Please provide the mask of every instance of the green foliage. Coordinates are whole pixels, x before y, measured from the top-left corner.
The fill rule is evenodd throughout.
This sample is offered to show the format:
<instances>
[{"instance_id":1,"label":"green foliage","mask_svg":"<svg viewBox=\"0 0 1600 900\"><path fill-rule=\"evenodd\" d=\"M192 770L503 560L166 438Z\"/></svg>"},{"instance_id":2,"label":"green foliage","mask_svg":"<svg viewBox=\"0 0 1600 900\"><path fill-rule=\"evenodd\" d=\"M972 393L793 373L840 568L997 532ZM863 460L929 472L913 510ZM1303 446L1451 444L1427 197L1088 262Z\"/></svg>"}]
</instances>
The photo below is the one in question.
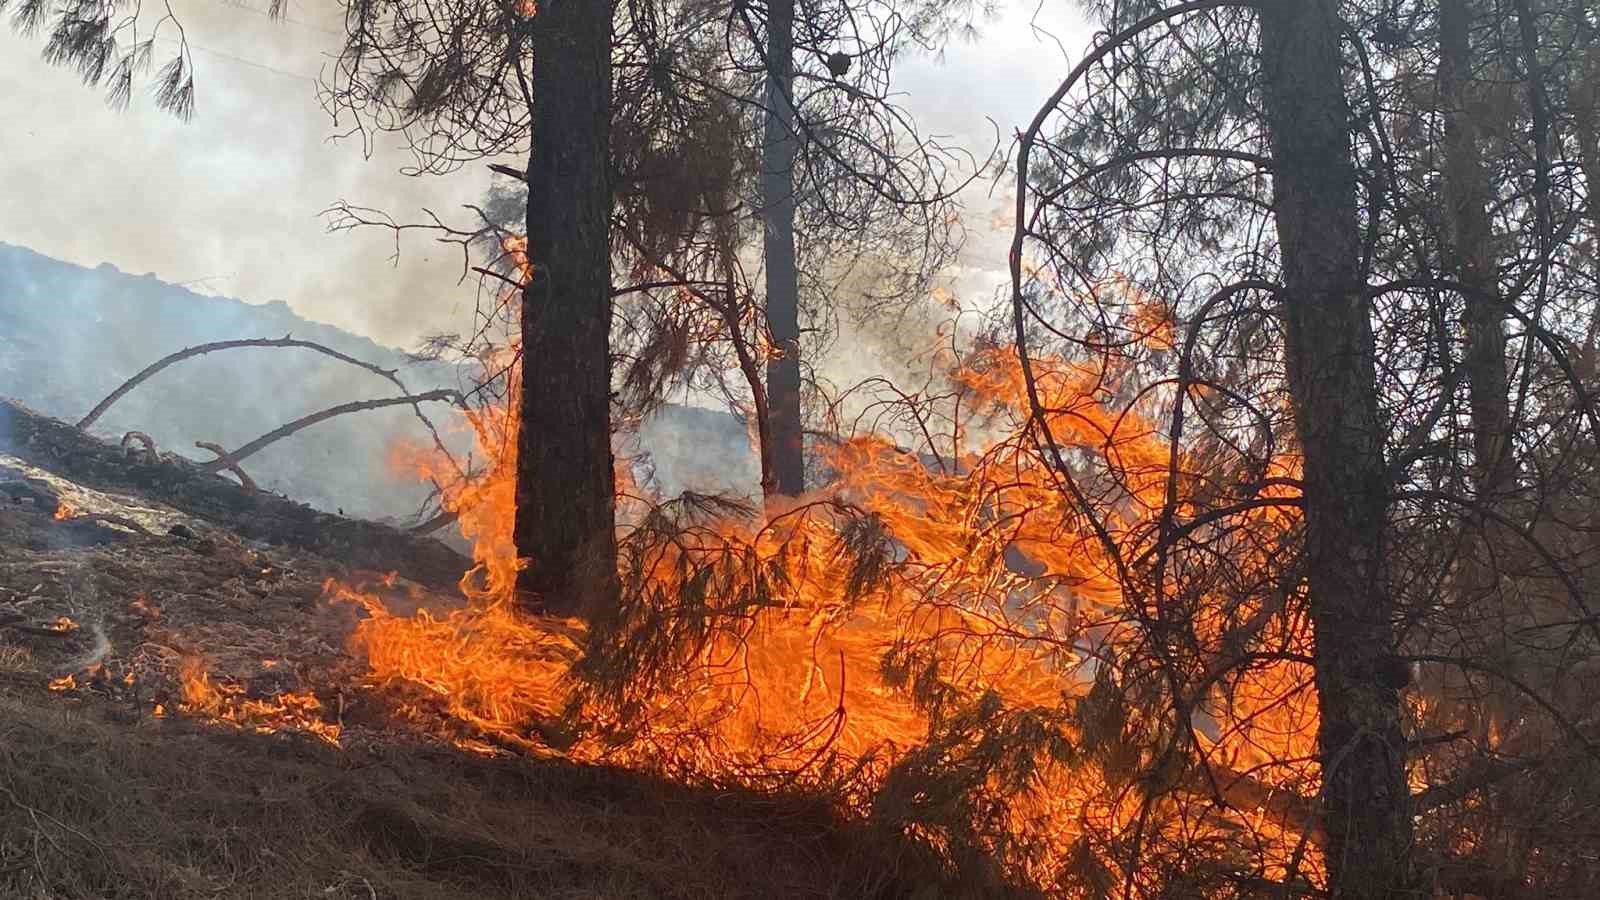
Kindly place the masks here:
<instances>
[{"instance_id":1,"label":"green foliage","mask_svg":"<svg viewBox=\"0 0 1600 900\"><path fill-rule=\"evenodd\" d=\"M131 102L135 80L149 75L154 63L154 42L166 31L175 32L179 47L173 57L156 72L151 89L157 107L187 121L195 111L195 90L192 57L182 28L168 7L158 16L144 14L140 2L126 3L115 0L15 0L16 6L11 12L11 28L26 36L44 35L42 58L49 64L74 69L87 86L104 88L106 103L116 109L125 109ZM272 0L269 15L281 15L283 0ZM0 1L0 15L4 15L12 0Z\"/></svg>"}]
</instances>

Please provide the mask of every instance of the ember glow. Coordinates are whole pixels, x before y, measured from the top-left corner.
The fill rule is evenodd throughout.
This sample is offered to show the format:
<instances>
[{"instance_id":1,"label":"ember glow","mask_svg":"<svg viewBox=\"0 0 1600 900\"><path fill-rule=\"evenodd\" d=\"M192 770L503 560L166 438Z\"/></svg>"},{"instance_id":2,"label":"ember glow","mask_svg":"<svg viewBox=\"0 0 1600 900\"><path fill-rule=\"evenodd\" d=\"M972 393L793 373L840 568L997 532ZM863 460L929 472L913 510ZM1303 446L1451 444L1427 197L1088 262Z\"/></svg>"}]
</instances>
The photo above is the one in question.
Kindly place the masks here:
<instances>
[{"instance_id":1,"label":"ember glow","mask_svg":"<svg viewBox=\"0 0 1600 900\"><path fill-rule=\"evenodd\" d=\"M42 626L47 630L59 634L66 634L75 631L79 628L78 623L71 618L63 615L59 616Z\"/></svg>"}]
</instances>

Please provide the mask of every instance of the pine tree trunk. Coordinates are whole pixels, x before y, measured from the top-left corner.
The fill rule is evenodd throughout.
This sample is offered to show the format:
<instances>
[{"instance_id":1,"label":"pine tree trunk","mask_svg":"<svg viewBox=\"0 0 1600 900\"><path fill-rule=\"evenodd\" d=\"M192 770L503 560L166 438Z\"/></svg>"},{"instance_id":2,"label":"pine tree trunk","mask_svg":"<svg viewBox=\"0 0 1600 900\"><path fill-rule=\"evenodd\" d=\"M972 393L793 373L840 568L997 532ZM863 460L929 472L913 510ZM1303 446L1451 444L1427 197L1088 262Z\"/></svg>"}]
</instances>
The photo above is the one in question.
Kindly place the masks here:
<instances>
[{"instance_id":1,"label":"pine tree trunk","mask_svg":"<svg viewBox=\"0 0 1600 900\"><path fill-rule=\"evenodd\" d=\"M1491 197L1479 147L1479 131L1468 107L1471 66L1470 32L1471 16L1468 0L1441 0L1439 9L1440 39L1439 89L1445 109L1444 172L1447 224L1451 242L1451 267L1466 289L1464 321L1466 340L1464 365L1468 382L1473 425L1478 496L1490 502L1510 486L1513 469L1509 452L1510 404L1506 359L1507 346L1488 209Z\"/></svg>"},{"instance_id":2,"label":"pine tree trunk","mask_svg":"<svg viewBox=\"0 0 1600 900\"><path fill-rule=\"evenodd\" d=\"M1330 885L1333 896L1347 900L1400 897L1412 881L1410 866L1413 840L1398 692L1406 669L1396 662L1393 604L1387 589L1384 560L1388 494L1376 391L1373 332L1363 288L1349 109L1342 82L1338 0L1268 0L1260 6L1263 98L1273 153L1275 208L1283 268L1287 368L1303 462L1308 592L1315 635L1315 680L1320 705L1319 750Z\"/></svg>"},{"instance_id":3,"label":"pine tree trunk","mask_svg":"<svg viewBox=\"0 0 1600 900\"><path fill-rule=\"evenodd\" d=\"M609 2L545 2L532 20L532 143L528 168L527 236L531 276L523 295L521 412L515 538L518 554L532 561L519 577L518 590L523 604L558 614L594 614L617 602L614 485L609 416L610 379L609 334L611 319L609 229L611 202L609 156L612 20Z\"/></svg>"},{"instance_id":4,"label":"pine tree trunk","mask_svg":"<svg viewBox=\"0 0 1600 900\"><path fill-rule=\"evenodd\" d=\"M770 422L772 471L762 487L766 495L798 496L804 489L803 437L800 394L801 380L798 311L798 282L794 231L795 209L794 163L797 153L792 102L794 0L770 0L768 7L766 110L762 180L767 319L776 355L767 365L767 394Z\"/></svg>"}]
</instances>

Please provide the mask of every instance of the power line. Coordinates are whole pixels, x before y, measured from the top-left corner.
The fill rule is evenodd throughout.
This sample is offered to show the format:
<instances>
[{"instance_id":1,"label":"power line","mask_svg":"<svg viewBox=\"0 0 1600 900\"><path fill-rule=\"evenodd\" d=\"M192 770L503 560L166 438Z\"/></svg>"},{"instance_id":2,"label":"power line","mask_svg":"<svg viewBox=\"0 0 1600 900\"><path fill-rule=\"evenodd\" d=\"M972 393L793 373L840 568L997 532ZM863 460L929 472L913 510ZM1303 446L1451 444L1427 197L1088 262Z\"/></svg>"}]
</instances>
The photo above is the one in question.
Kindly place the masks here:
<instances>
[{"instance_id":1,"label":"power line","mask_svg":"<svg viewBox=\"0 0 1600 900\"><path fill-rule=\"evenodd\" d=\"M313 84L317 84L317 77L284 70L262 63L257 62L198 44L192 41L187 42L189 47L236 63L276 74L293 79L307 81Z\"/></svg>"},{"instance_id":2,"label":"power line","mask_svg":"<svg viewBox=\"0 0 1600 900\"><path fill-rule=\"evenodd\" d=\"M255 61L203 45L185 37L181 42L182 46L242 65L276 74L285 77L317 84L317 76L284 70L268 64ZM180 39L170 36L163 36L157 40L179 46Z\"/></svg>"},{"instance_id":3,"label":"power line","mask_svg":"<svg viewBox=\"0 0 1600 900\"><path fill-rule=\"evenodd\" d=\"M298 19L291 18L286 15L273 16L270 12L251 5L243 0L214 0L217 4L231 8L253 13L277 22L293 24L303 28L342 38L346 35L342 32L326 28Z\"/></svg>"},{"instance_id":4,"label":"power line","mask_svg":"<svg viewBox=\"0 0 1600 900\"><path fill-rule=\"evenodd\" d=\"M276 74L285 77L317 84L317 76L288 71L268 64L252 60L207 46L185 38L184 43L191 48L242 65ZM243 0L213 0L216 4L232 9L257 15L277 23L285 23L340 38L344 37L343 32L322 27L300 19L291 18L285 15L275 17L267 10L256 7ZM166 38L176 42L175 38Z\"/></svg>"}]
</instances>

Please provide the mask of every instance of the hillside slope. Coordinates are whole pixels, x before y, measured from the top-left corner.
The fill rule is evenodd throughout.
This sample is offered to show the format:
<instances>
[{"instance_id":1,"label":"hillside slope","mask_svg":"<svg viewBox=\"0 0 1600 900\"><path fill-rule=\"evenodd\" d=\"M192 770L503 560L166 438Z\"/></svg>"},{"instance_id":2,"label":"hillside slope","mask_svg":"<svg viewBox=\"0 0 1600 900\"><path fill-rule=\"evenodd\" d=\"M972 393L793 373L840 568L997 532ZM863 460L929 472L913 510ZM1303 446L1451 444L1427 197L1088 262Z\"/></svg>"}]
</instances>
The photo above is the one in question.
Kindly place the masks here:
<instances>
[{"instance_id":1,"label":"hillside slope","mask_svg":"<svg viewBox=\"0 0 1600 900\"><path fill-rule=\"evenodd\" d=\"M87 269L0 242L0 393L50 415L74 422L126 379L168 353L206 342L294 335L385 368L395 368L412 391L460 386L461 374L449 363L417 363L404 353L334 327L303 319L282 302L258 304L199 294L148 275L131 275L109 264ZM126 396L92 429L113 440L133 429L150 434L162 449L209 460L193 443L208 440L234 448L302 415L349 401L395 396L396 387L379 377L306 350L243 348L182 361ZM428 436L409 409L401 407L356 414L316 425L253 456L246 468L260 485L323 509L368 518L405 517L415 512L427 491L409 477L391 472L385 462L395 440L425 441ZM760 477L743 425L723 412L670 405L645 423L624 452L648 451L660 487L672 495L683 490L753 492ZM450 438L461 449L470 446L469 435L459 428ZM450 419L443 406L437 408L440 423Z\"/></svg>"},{"instance_id":2,"label":"hillside slope","mask_svg":"<svg viewBox=\"0 0 1600 900\"><path fill-rule=\"evenodd\" d=\"M295 336L386 368L399 368L413 391L454 384L454 373L444 365L412 365L403 353L341 330L304 320L282 302L254 305L230 299L203 296L148 275L131 276L106 263L92 270L45 257L23 248L0 243L0 392L47 414L74 421L125 380L167 353L210 341ZM98 434L118 438L131 429L150 434L161 448L199 459L211 458L193 443L207 440L234 448L292 419L342 402L396 395L396 387L377 376L304 350L246 349L209 355L177 364L125 397L94 426ZM262 486L330 510L343 507L351 515L375 518L413 513L426 493L420 485L385 470L387 445L399 435L421 440L427 435L407 408L369 412L313 427L260 453L246 467Z\"/></svg>"},{"instance_id":3,"label":"hillside slope","mask_svg":"<svg viewBox=\"0 0 1600 900\"><path fill-rule=\"evenodd\" d=\"M693 788L604 767L521 757L438 730L418 731L386 688L362 681L363 664L342 649L362 610L329 599L324 583L357 577L344 562L292 546L244 539L210 518L187 514L133 488L93 490L40 458L4 460L0 509L0 896L60 900L188 900L202 898L417 900L484 898L920 898L981 895L949 885L931 858L893 835L842 821L818 798ZM459 599L390 577L396 597L443 610Z\"/></svg>"}]
</instances>

